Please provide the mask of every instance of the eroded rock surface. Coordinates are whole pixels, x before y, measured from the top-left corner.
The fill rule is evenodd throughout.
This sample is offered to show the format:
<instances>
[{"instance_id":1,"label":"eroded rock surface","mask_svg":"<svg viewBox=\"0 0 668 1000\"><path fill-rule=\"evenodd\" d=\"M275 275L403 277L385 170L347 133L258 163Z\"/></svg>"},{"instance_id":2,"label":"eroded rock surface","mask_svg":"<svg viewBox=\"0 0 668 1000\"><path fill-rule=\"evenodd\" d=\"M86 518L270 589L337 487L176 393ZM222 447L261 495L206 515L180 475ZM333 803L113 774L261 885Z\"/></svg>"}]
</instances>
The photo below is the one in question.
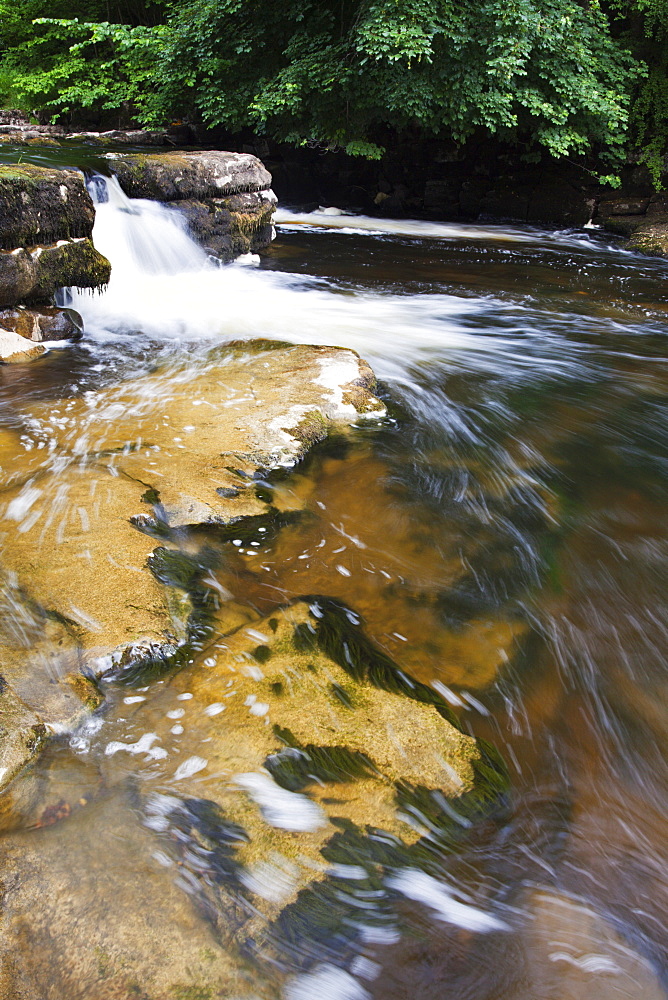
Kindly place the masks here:
<instances>
[{"instance_id":1,"label":"eroded rock surface","mask_svg":"<svg viewBox=\"0 0 668 1000\"><path fill-rule=\"evenodd\" d=\"M506 782L499 759L448 723L448 708L435 692L413 681L366 638L361 621L345 606L321 598L277 609L274 614L212 641L196 660L168 682L129 693L89 740L93 762L71 772L65 800L45 761L39 795L25 803L24 825L45 829L31 835L18 829L5 835L4 870L16 873L5 888L2 955L8 999L40 1000L69 995L120 1000L133 992L149 1000L171 997L289 997L291 976L308 973L329 958L353 971L375 943L400 934L403 893L394 886L397 870L422 873L427 880L478 817L491 818L501 805ZM74 860L63 847L75 836L80 847ZM137 891L129 892L128 867L137 875ZM341 970L352 986L360 985L353 972ZM51 892L39 892L46 879Z\"/></svg>"},{"instance_id":2,"label":"eroded rock surface","mask_svg":"<svg viewBox=\"0 0 668 1000\"><path fill-rule=\"evenodd\" d=\"M204 595L217 583L192 584L164 570L165 558L155 558L156 534L174 555L189 541L172 533L184 526L237 526L245 517L271 524L278 514L253 478L269 469L292 465L333 428L385 411L371 391L374 383L371 371L353 352L338 349L266 345L227 347L213 351L200 366L172 367L74 400L32 406L24 432L7 430L0 444L2 503L2 563L29 599L67 625L69 646L81 652L81 665L97 674L128 667L135 661L163 662L188 640L196 624L190 592L196 584ZM205 575L205 569L195 562L188 574ZM7 333L27 347L25 339Z\"/></svg>"}]
</instances>

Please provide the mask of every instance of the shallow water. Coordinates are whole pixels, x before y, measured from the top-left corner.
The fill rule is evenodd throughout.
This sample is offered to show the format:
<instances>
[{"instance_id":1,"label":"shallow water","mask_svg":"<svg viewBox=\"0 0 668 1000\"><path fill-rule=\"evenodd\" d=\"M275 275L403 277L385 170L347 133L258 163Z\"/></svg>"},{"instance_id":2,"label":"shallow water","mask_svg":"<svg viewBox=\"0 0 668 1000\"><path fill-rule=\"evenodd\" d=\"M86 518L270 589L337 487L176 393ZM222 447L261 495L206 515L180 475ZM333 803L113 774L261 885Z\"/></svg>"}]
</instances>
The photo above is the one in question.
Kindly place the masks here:
<instances>
[{"instance_id":1,"label":"shallow water","mask_svg":"<svg viewBox=\"0 0 668 1000\"><path fill-rule=\"evenodd\" d=\"M668 983L666 814L665 529L662 514L666 465L666 263L630 254L594 231L552 233L522 227L366 226L284 215L285 227L258 267L219 266L193 258L187 268L119 265L105 296L73 294L88 331L81 345L52 351L42 363L0 368L1 466L12 484L60 471L51 442L58 426L73 454L84 431L102 452L110 426L105 393L116 391L125 411L168 404L171 382L206 368L212 346L226 340L256 337L352 347L372 362L390 417L321 447L303 467L265 483L278 509L308 513L271 537L217 544L216 582L247 626L305 593L337 598L362 617L367 635L411 676L444 692L463 728L495 745L509 766L510 787L505 810L472 826L454 850L438 858L437 877L405 868L392 878L401 931L386 939L378 928L358 946L296 936L274 953L231 954L227 996L280 996L267 967L298 975L283 987L284 998L508 1000L661 997ZM15 782L3 840L20 882L43 877L80 929L68 967L56 930L63 913L26 892L9 896L7 919L23 927L19 943L43 955L23 998L130 996L96 929L108 918L126 928L138 980L154 967L142 948L142 920L152 920L165 948L187 950L196 913L206 912L216 948L226 937L210 895L202 900L198 863L183 856L177 872L147 804L188 784L188 795L214 799L223 777L206 756L219 720L207 699L207 672L217 657L215 632L206 650L176 673L138 688L106 684L107 705L84 730L55 741L25 779ZM133 242L101 205L96 238L114 260ZM15 532L40 530L6 511L2 526L8 552ZM381 898L351 894L372 923ZM71 399L87 400L86 418L65 416ZM19 955L12 981L28 987ZM203 988L180 996L205 999L218 995ZM264 886L281 894L276 867ZM208 961L201 946L194 983ZM217 635L226 632L223 601Z\"/></svg>"}]
</instances>

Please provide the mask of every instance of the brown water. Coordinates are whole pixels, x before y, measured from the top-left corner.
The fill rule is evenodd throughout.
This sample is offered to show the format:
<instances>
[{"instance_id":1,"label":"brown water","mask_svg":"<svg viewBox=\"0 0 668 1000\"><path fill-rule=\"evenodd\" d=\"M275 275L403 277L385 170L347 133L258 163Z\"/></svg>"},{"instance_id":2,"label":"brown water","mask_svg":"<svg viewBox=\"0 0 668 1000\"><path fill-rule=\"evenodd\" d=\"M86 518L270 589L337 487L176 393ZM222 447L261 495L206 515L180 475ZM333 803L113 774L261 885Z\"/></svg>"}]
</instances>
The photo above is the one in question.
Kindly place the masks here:
<instances>
[{"instance_id":1,"label":"brown water","mask_svg":"<svg viewBox=\"0 0 668 1000\"><path fill-rule=\"evenodd\" d=\"M668 978L668 889L665 635L666 316L668 264L624 253L594 236L516 230L443 240L295 229L285 229L258 271L237 271L238 301L206 284L207 305L165 332L132 336L126 314L114 330L108 303L93 303L89 339L35 365L0 368L5 490L47 474L72 481L73 465L54 468L45 413L118 385L125 406L147 379L204 365L211 343L195 336L216 311L225 313L213 335L273 333L283 339L353 345L377 368L391 418L321 447L304 467L265 483L279 509L307 512L275 535L238 545L206 539L207 551L218 546L216 582L233 596L203 650L178 672L137 687L105 684L106 704L83 730L56 739L28 774L14 782L4 808L4 927L14 952L4 977L7 1000L16 998L245 997L500 1000L599 1000L664 996ZM509 766L510 784L504 811L473 825L455 849L438 855L438 879L505 926L472 928L444 915L443 903L402 897L391 905L401 932L354 945L343 935L297 937L273 951L241 949L200 855L182 854L176 865L151 805L160 796L179 797L179 765L202 759L206 764L188 776L188 795L215 799L229 767L208 761L220 719L204 711L214 698L208 677L232 615L251 626L303 594L338 598L363 619L366 634L413 677L444 690L464 730L495 745ZM351 894L351 917L383 908L379 896ZM163 983L157 970L182 953L181 987ZM8 557L25 522L2 521ZM135 745L148 733L156 736L131 753L109 747ZM103 430L90 406L85 431ZM234 754L244 760L243 736L235 732ZM284 860L292 833L277 846Z\"/></svg>"}]
</instances>

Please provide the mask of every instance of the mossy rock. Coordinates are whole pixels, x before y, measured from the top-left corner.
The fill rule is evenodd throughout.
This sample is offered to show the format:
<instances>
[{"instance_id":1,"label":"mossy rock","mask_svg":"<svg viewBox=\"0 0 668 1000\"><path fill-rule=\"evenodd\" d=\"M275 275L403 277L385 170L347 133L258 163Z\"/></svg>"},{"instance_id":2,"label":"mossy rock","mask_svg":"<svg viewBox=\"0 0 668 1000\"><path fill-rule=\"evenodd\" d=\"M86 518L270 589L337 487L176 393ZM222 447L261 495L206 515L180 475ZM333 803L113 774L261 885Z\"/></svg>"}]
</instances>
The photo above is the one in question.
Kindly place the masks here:
<instances>
[{"instance_id":1,"label":"mossy rock","mask_svg":"<svg viewBox=\"0 0 668 1000\"><path fill-rule=\"evenodd\" d=\"M295 971L329 948L355 948L359 935L354 898L356 892L371 893L378 904L365 910L365 921L383 924L400 918L390 876L398 869L415 869L436 878L445 856L462 845L480 824L494 825L505 818L508 778L498 753L453 726L449 708L437 692L410 677L365 636L360 618L350 608L321 596L297 602L229 635L212 650L200 654L206 666L192 665L175 678L171 692L187 688L189 738L206 746L206 759L197 763L197 778L178 780L179 796L150 796L146 804L147 821L186 870L219 934L240 954L281 958L281 967ZM207 784L208 798L201 798L201 770L204 766L224 780Z\"/></svg>"},{"instance_id":2,"label":"mossy rock","mask_svg":"<svg viewBox=\"0 0 668 1000\"><path fill-rule=\"evenodd\" d=\"M97 251L90 239L80 239L37 249L32 255L36 265L36 284L26 296L26 301L42 301L49 300L58 288L72 286L84 288L98 288L108 283L111 273L111 266L108 260Z\"/></svg>"},{"instance_id":3,"label":"mossy rock","mask_svg":"<svg viewBox=\"0 0 668 1000\"><path fill-rule=\"evenodd\" d=\"M46 168L28 164L0 166L0 249L7 249L64 239L68 240L77 237L91 236L95 215L94 206L85 186L83 176L77 171Z\"/></svg>"},{"instance_id":4,"label":"mossy rock","mask_svg":"<svg viewBox=\"0 0 668 1000\"><path fill-rule=\"evenodd\" d=\"M59 288L70 286L96 288L108 283L111 272L111 265L95 248L89 238L79 238L71 241L60 241L56 244L34 247L29 251L23 248L8 252L0 252L0 306L13 306L21 302L34 303L48 303Z\"/></svg>"},{"instance_id":5,"label":"mossy rock","mask_svg":"<svg viewBox=\"0 0 668 1000\"><path fill-rule=\"evenodd\" d=\"M163 201L217 197L241 192L262 191L271 186L271 176L258 159L250 154L216 151L187 152L177 152L130 154L114 158L112 168L126 194L131 197L157 199Z\"/></svg>"},{"instance_id":6,"label":"mossy rock","mask_svg":"<svg viewBox=\"0 0 668 1000\"><path fill-rule=\"evenodd\" d=\"M646 225L635 231L631 236L627 245L628 249L651 256L668 257L668 223L660 224Z\"/></svg>"},{"instance_id":7,"label":"mossy rock","mask_svg":"<svg viewBox=\"0 0 668 1000\"><path fill-rule=\"evenodd\" d=\"M190 199L179 201L179 209L187 218L190 231L194 238L209 251L224 260L229 260L242 254L261 250L272 241L274 234L271 220L275 209L276 199L271 191L257 191L237 194L222 198Z\"/></svg>"}]
</instances>

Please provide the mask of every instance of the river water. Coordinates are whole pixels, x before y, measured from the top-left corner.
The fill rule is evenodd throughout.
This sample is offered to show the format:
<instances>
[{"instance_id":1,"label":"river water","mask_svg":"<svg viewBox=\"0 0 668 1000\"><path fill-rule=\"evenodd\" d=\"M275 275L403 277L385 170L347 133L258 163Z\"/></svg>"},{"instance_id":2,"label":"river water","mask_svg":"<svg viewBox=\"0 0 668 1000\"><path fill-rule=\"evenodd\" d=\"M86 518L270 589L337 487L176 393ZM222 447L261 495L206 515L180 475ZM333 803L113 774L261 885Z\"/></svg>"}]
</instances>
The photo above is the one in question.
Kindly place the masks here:
<instances>
[{"instance_id":1,"label":"river water","mask_svg":"<svg viewBox=\"0 0 668 1000\"><path fill-rule=\"evenodd\" d=\"M22 449L2 457L15 469L35 458L25 414L118 386L125 406L133 384L160 366L164 385L204 366L213 344L252 337L351 347L372 363L389 417L317 452L307 464L272 485L276 492L304 497L313 517L285 529L269 542L236 554L224 583L239 604L263 615L305 593L336 597L363 616L368 635L412 676L445 692L464 730L493 744L506 760L511 781L502 817L475 825L440 865L449 906L433 887L408 894L402 934L387 943L380 937L354 959L334 940L284 988L287 999L566 1000L663 997L668 986L668 800L664 482L666 469L666 262L634 255L596 230L556 232L517 226L460 226L279 213L278 237L264 258L216 268L192 245L167 208L123 201L112 189L110 200L98 206L95 241L114 263L112 281L105 295L74 293L73 303L85 318L86 338L78 345L55 347L40 364L0 368L0 401L4 429L23 433ZM56 892L71 868L80 886L81 921L96 921L95 886L102 885L131 912L139 880L152 878L151 857L137 841L141 824L135 788L164 790L167 775L159 755L108 754L113 740L134 744L151 727L167 748L193 761L208 733L187 718L191 667L170 683L151 687L140 697L111 684L97 725L56 741L33 769L64 806L56 823L36 823L31 810L8 825L2 839L21 872L25 857L46 856ZM107 991L59 971L56 937L32 911L37 929L20 940L44 954L43 997L100 998L145 994ZM246 992L184 991L184 999L263 995L250 965ZM469 918L453 917L452 898L459 898ZM5 540L24 525L4 520ZM24 985L8 999L39 996ZM11 919L31 918L10 902ZM173 890L189 904L187 882ZM108 956L97 954L102 984ZM217 779L204 772L201 794ZM14 981L24 982L20 957Z\"/></svg>"}]
</instances>

